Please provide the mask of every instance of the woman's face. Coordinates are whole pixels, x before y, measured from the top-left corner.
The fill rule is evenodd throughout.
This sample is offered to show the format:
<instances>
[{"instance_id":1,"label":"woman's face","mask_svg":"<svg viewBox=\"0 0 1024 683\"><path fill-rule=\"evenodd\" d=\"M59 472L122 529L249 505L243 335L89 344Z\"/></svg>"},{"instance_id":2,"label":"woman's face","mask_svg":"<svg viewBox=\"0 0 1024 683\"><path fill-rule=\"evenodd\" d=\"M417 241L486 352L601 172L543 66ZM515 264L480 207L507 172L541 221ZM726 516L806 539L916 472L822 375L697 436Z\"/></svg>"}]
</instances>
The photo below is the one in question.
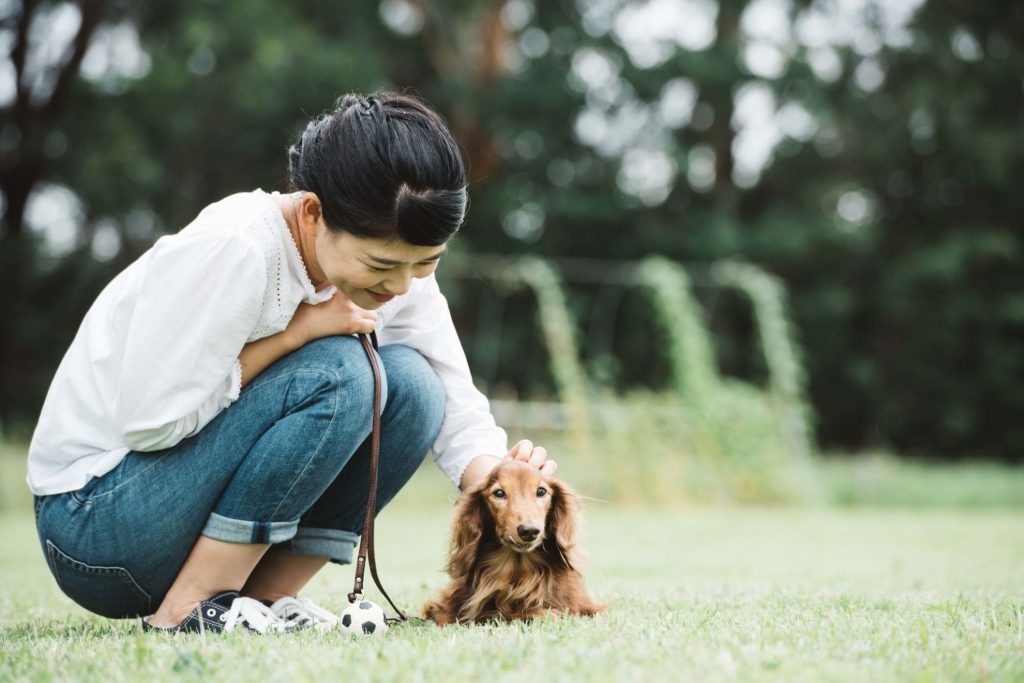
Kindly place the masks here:
<instances>
[{"instance_id":1,"label":"woman's face","mask_svg":"<svg viewBox=\"0 0 1024 683\"><path fill-rule=\"evenodd\" d=\"M286 219L296 224L301 244L300 251L310 277L318 289L330 282L357 305L368 310L375 310L396 296L406 293L410 288L412 278L425 278L435 271L440 258L446 250L446 245L430 247L415 246L400 240L361 238L345 232L334 232L328 229L323 219L319 201L313 193L296 193L290 197L292 204L285 211Z\"/></svg>"},{"instance_id":2,"label":"woman's face","mask_svg":"<svg viewBox=\"0 0 1024 683\"><path fill-rule=\"evenodd\" d=\"M445 245L431 247L417 246L401 241L357 237L348 233L336 233L328 230L322 222L315 241L318 266L325 277L358 306L370 310L376 309L396 296L406 293L410 288L412 278L424 278L433 273L446 249Z\"/></svg>"}]
</instances>

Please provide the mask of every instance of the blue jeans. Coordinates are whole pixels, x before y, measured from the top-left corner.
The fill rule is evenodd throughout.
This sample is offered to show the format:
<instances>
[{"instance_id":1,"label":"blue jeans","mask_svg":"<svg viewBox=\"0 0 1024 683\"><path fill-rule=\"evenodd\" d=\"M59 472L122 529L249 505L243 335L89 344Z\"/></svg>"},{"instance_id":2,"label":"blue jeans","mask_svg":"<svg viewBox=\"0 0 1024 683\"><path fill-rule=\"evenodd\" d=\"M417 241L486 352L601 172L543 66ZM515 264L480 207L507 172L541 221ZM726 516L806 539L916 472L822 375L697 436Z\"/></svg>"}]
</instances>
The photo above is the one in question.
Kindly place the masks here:
<instances>
[{"instance_id":1,"label":"blue jeans","mask_svg":"<svg viewBox=\"0 0 1024 683\"><path fill-rule=\"evenodd\" d=\"M325 337L277 361L245 387L238 399L195 435L166 450L130 453L114 470L76 491L37 498L35 505L38 533L49 567L62 591L85 609L107 617L120 618L151 614L159 606L200 534L226 542L287 544L294 554L321 556L341 565L351 562L367 509L373 377L364 349L355 337ZM445 400L443 385L423 357L408 347L393 345L379 349L386 401L383 411L377 509L387 504L418 468L441 426Z\"/></svg>"}]
</instances>

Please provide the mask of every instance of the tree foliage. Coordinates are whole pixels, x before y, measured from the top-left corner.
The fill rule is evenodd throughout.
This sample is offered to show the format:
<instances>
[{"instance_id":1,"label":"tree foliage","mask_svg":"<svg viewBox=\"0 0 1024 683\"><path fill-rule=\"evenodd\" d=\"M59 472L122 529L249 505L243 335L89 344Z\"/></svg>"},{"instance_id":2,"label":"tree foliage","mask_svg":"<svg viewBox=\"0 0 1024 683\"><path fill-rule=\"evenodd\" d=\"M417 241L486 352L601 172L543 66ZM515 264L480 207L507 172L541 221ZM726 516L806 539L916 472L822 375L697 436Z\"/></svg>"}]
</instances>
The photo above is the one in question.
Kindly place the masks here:
<instances>
[{"instance_id":1,"label":"tree foliage","mask_svg":"<svg viewBox=\"0 0 1024 683\"><path fill-rule=\"evenodd\" d=\"M700 262L737 257L756 263L785 282L805 355L819 438L826 446L882 446L945 456L987 455L1019 461L1024 450L1022 411L1024 307L1020 284L1024 125L1024 8L1010 3L925 0L893 34L891 15L898 3L818 0L679 0L685 13L661 21L642 13L667 2L483 0L387 0L381 3L240 0L176 3L80 0L78 30L51 62L50 94L33 94L32 21L42 25L67 3L25 0L6 4L2 24L16 85L0 110L0 188L4 195L0 261L0 420L31 422L55 366L88 305L106 282L161 234L179 229L206 203L235 190L284 188L284 150L306 121L346 91L413 87L447 116L471 163L473 207L459 247L464 251L632 259L656 253L675 261ZM81 201L76 248L57 257L43 245L43 226L24 228L24 210L34 190L69 187ZM745 349L757 335L742 306L711 307L719 363L728 374L754 373ZM133 73L113 51L102 74L86 47L110 44L118 26L136 34L146 62ZM653 381L628 369L645 366L647 335L622 326L618 388ZM833 19L840 5L860 7L845 35L807 20L813 14ZM756 169L745 156L760 143L769 152ZM775 38L763 29L781 16ZM694 32L708 20L711 40Z\"/></svg>"}]
</instances>

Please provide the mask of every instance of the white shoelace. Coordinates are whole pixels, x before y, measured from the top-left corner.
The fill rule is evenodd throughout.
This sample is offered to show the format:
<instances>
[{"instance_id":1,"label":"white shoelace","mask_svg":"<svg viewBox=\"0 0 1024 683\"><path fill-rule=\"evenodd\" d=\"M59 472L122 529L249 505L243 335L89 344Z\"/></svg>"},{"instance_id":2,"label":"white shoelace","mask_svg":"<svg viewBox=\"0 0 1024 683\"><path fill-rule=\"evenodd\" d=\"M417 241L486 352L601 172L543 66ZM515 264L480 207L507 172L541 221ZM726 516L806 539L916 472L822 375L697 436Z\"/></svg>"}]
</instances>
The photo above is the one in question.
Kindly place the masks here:
<instances>
[{"instance_id":1,"label":"white shoelace","mask_svg":"<svg viewBox=\"0 0 1024 683\"><path fill-rule=\"evenodd\" d=\"M307 627L312 626L321 631L327 631L333 629L338 623L337 615L319 606L308 598L283 597L274 602L270 609L276 617L295 627Z\"/></svg>"},{"instance_id":2,"label":"white shoelace","mask_svg":"<svg viewBox=\"0 0 1024 683\"><path fill-rule=\"evenodd\" d=\"M257 600L245 597L240 597L233 599L230 609L219 617L224 623L224 631L231 631L238 626L245 625L261 634L271 631L286 631L291 629L292 625L284 622L269 608Z\"/></svg>"}]
</instances>

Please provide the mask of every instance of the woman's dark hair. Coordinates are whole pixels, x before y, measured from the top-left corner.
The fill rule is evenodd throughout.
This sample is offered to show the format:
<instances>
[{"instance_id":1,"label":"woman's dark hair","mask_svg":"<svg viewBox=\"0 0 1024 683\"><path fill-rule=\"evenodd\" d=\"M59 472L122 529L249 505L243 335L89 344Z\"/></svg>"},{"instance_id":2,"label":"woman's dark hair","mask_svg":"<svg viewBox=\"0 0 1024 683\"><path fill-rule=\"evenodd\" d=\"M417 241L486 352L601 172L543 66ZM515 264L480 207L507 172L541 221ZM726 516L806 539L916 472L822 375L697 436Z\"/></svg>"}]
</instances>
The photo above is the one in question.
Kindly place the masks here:
<instances>
[{"instance_id":1,"label":"woman's dark hair","mask_svg":"<svg viewBox=\"0 0 1024 683\"><path fill-rule=\"evenodd\" d=\"M447 242L463 223L468 203L464 166L457 145L441 118L420 100L407 95L382 91L365 98L352 93L337 100L334 111L311 120L297 142L288 149L289 182L293 190L314 192L320 200L326 225L333 231L374 238L399 239L416 246L437 246Z\"/></svg>"}]
</instances>

